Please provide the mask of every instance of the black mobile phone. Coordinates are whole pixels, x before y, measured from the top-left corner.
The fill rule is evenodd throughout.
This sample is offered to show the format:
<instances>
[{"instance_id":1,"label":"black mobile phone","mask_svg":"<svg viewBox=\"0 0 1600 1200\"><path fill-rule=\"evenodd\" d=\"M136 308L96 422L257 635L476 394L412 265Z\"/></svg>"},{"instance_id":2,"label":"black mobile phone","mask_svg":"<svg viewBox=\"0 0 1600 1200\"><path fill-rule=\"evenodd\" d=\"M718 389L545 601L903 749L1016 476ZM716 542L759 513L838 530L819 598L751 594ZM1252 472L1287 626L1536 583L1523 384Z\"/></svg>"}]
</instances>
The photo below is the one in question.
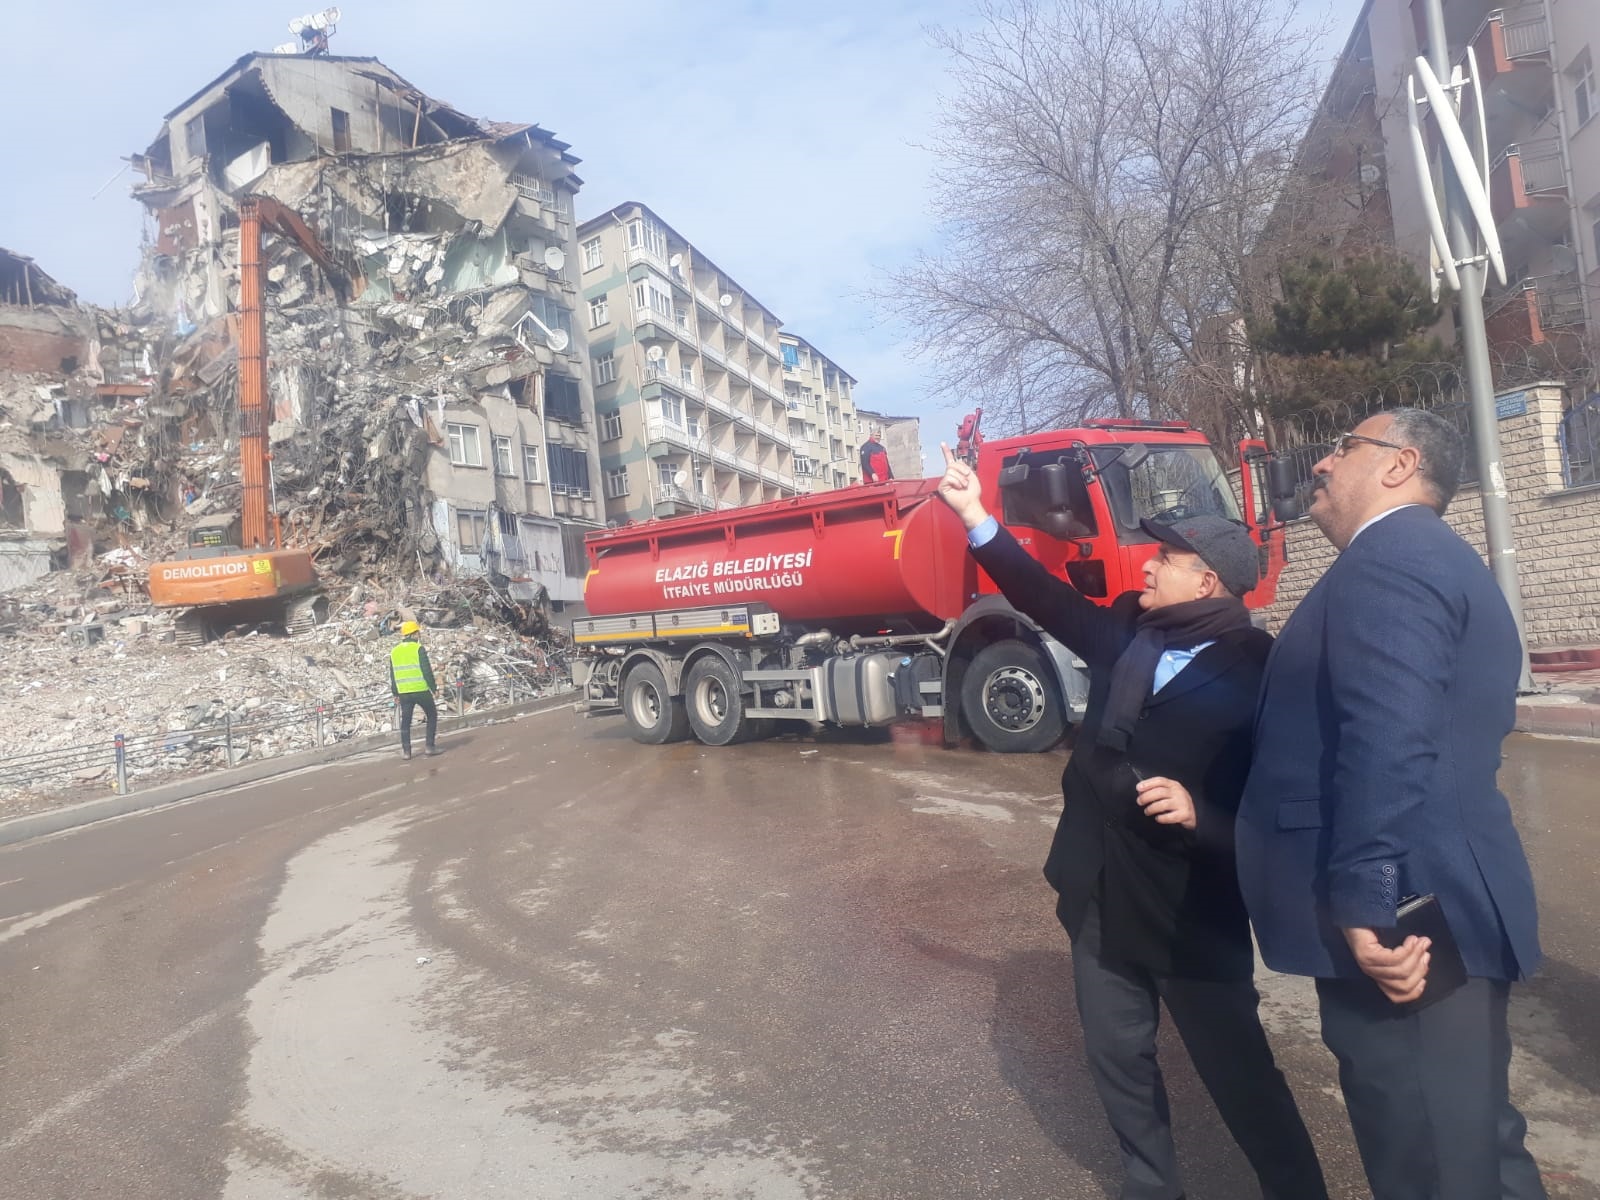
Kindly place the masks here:
<instances>
[{"instance_id":1,"label":"black mobile phone","mask_svg":"<svg viewBox=\"0 0 1600 1200\"><path fill-rule=\"evenodd\" d=\"M1404 1006L1408 1011L1416 1011L1444 998L1466 983L1468 976L1457 944L1451 932L1442 907L1435 894L1403 897L1396 910L1396 926L1391 930L1379 931L1379 939L1387 948L1399 947L1409 935L1430 939L1428 975L1422 996Z\"/></svg>"}]
</instances>

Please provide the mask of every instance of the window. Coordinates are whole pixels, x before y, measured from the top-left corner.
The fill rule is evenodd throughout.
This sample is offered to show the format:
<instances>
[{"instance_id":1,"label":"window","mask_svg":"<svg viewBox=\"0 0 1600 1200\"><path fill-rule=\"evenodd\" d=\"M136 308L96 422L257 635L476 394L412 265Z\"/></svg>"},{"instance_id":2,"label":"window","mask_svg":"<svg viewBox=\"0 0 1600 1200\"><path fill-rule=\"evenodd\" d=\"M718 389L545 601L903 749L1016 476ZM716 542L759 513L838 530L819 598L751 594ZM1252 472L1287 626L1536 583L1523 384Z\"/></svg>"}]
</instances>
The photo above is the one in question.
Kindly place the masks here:
<instances>
[{"instance_id":1,"label":"window","mask_svg":"<svg viewBox=\"0 0 1600 1200\"><path fill-rule=\"evenodd\" d=\"M603 257L602 240L600 236L596 236L582 243L581 248L582 253L583 271L593 270L603 265Z\"/></svg>"},{"instance_id":2,"label":"window","mask_svg":"<svg viewBox=\"0 0 1600 1200\"><path fill-rule=\"evenodd\" d=\"M629 249L642 249L663 260L668 256L667 238L663 228L651 218L644 217L631 220L627 225Z\"/></svg>"},{"instance_id":3,"label":"window","mask_svg":"<svg viewBox=\"0 0 1600 1200\"><path fill-rule=\"evenodd\" d=\"M630 495L630 489L627 468L615 468L605 471L605 495L609 498L620 498Z\"/></svg>"},{"instance_id":4,"label":"window","mask_svg":"<svg viewBox=\"0 0 1600 1200\"><path fill-rule=\"evenodd\" d=\"M797 345L785 344L782 347L782 353L784 366L789 369L793 369L797 367L799 362L799 353Z\"/></svg>"},{"instance_id":5,"label":"window","mask_svg":"<svg viewBox=\"0 0 1600 1200\"><path fill-rule=\"evenodd\" d=\"M543 294L534 295L531 309L535 316L551 329L559 328L570 336L572 332L571 311Z\"/></svg>"},{"instance_id":6,"label":"window","mask_svg":"<svg viewBox=\"0 0 1600 1200\"><path fill-rule=\"evenodd\" d=\"M684 412L681 400L669 392L663 390L660 402L663 418L672 425L682 427L684 418Z\"/></svg>"},{"instance_id":7,"label":"window","mask_svg":"<svg viewBox=\"0 0 1600 1200\"><path fill-rule=\"evenodd\" d=\"M551 489L557 493L584 496L590 495L590 483L588 459L584 452L565 446L553 444L547 446L547 452Z\"/></svg>"},{"instance_id":8,"label":"window","mask_svg":"<svg viewBox=\"0 0 1600 1200\"><path fill-rule=\"evenodd\" d=\"M604 325L609 322L608 300L605 295L589 300L589 312L590 328L596 328Z\"/></svg>"},{"instance_id":9,"label":"window","mask_svg":"<svg viewBox=\"0 0 1600 1200\"><path fill-rule=\"evenodd\" d=\"M671 296L670 285L651 273L645 280L637 282L634 289L635 307L640 310L649 309L662 316L677 321L677 312Z\"/></svg>"},{"instance_id":10,"label":"window","mask_svg":"<svg viewBox=\"0 0 1600 1200\"><path fill-rule=\"evenodd\" d=\"M680 377L684 385L691 388L696 386L694 367L692 363L685 363L681 366L680 373Z\"/></svg>"},{"instance_id":11,"label":"window","mask_svg":"<svg viewBox=\"0 0 1600 1200\"><path fill-rule=\"evenodd\" d=\"M538 445L524 445L523 450L523 469L524 479L529 483L540 483L542 476Z\"/></svg>"},{"instance_id":12,"label":"window","mask_svg":"<svg viewBox=\"0 0 1600 1200\"><path fill-rule=\"evenodd\" d=\"M186 122L184 131L186 155L192 160L202 158L206 155L206 140L203 115L198 115Z\"/></svg>"},{"instance_id":13,"label":"window","mask_svg":"<svg viewBox=\"0 0 1600 1200\"><path fill-rule=\"evenodd\" d=\"M670 461L663 460L657 462L658 472L658 483L663 487L677 487L676 478L679 468L676 464Z\"/></svg>"},{"instance_id":14,"label":"window","mask_svg":"<svg viewBox=\"0 0 1600 1200\"><path fill-rule=\"evenodd\" d=\"M512 439L508 436L493 435L492 440L492 448L494 468L494 473L499 476L515 476Z\"/></svg>"},{"instance_id":15,"label":"window","mask_svg":"<svg viewBox=\"0 0 1600 1200\"><path fill-rule=\"evenodd\" d=\"M330 108L333 149L336 153L348 152L351 148L349 113L337 108Z\"/></svg>"},{"instance_id":16,"label":"window","mask_svg":"<svg viewBox=\"0 0 1600 1200\"><path fill-rule=\"evenodd\" d=\"M1586 125L1600 106L1600 93L1597 93L1593 61L1586 50L1568 71L1573 83L1575 111L1579 127Z\"/></svg>"},{"instance_id":17,"label":"window","mask_svg":"<svg viewBox=\"0 0 1600 1200\"><path fill-rule=\"evenodd\" d=\"M622 436L622 419L620 411L611 411L603 414L601 421L602 440L607 441L619 440Z\"/></svg>"},{"instance_id":18,"label":"window","mask_svg":"<svg viewBox=\"0 0 1600 1200\"><path fill-rule=\"evenodd\" d=\"M467 424L447 423L446 427L450 460L452 464L476 467L483 466L477 426Z\"/></svg>"},{"instance_id":19,"label":"window","mask_svg":"<svg viewBox=\"0 0 1600 1200\"><path fill-rule=\"evenodd\" d=\"M545 417L571 425L582 426L583 422L580 391L577 379L564 375L546 372L544 379Z\"/></svg>"},{"instance_id":20,"label":"window","mask_svg":"<svg viewBox=\"0 0 1600 1200\"><path fill-rule=\"evenodd\" d=\"M613 352L608 352L593 360L593 373L595 385L602 385L614 382L616 378L616 369L615 356Z\"/></svg>"},{"instance_id":21,"label":"window","mask_svg":"<svg viewBox=\"0 0 1600 1200\"><path fill-rule=\"evenodd\" d=\"M483 546L487 529L486 512L482 510L463 510L457 510L457 536L459 549L465 553L478 553Z\"/></svg>"}]
</instances>

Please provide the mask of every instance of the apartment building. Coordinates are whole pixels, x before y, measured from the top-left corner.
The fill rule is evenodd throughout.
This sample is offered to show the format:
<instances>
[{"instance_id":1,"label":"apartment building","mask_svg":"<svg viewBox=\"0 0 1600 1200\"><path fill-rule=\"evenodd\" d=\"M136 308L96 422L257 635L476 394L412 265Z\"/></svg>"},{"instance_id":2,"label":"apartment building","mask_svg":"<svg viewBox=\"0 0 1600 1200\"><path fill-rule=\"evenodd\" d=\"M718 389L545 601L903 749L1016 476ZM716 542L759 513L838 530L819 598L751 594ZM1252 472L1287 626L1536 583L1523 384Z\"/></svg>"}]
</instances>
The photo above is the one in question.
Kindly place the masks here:
<instances>
[{"instance_id":1,"label":"apartment building","mask_svg":"<svg viewBox=\"0 0 1600 1200\"><path fill-rule=\"evenodd\" d=\"M804 492L824 491L862 482L859 447L866 433L854 405L855 379L803 338L786 332L780 334L783 369L783 384L799 489Z\"/></svg>"},{"instance_id":2,"label":"apartment building","mask_svg":"<svg viewBox=\"0 0 1600 1200\"><path fill-rule=\"evenodd\" d=\"M1508 284L1491 284L1485 302L1491 348L1509 362L1542 348L1561 356L1588 330L1600 332L1600 94L1595 61L1600 54L1600 4L1593 0L1544 0L1501 6L1486 0L1445 0L1444 10L1450 60L1465 64L1469 48L1483 80L1493 210L1505 254ZM1343 128L1347 143L1361 145L1360 127L1376 119L1380 138L1365 157L1345 153L1306 163L1310 172L1385 192L1394 245L1428 270L1427 218L1407 124L1407 86L1417 56L1429 54L1423 0L1368 0L1334 73L1334 81L1311 130ZM1320 210L1336 228L1348 224L1349 207L1333 195Z\"/></svg>"},{"instance_id":3,"label":"apartment building","mask_svg":"<svg viewBox=\"0 0 1600 1200\"><path fill-rule=\"evenodd\" d=\"M785 389L778 317L645 205L629 201L584 223L578 230L579 318L588 342L599 434L605 513L609 521L641 520L765 502L793 495L799 490Z\"/></svg>"}]
</instances>

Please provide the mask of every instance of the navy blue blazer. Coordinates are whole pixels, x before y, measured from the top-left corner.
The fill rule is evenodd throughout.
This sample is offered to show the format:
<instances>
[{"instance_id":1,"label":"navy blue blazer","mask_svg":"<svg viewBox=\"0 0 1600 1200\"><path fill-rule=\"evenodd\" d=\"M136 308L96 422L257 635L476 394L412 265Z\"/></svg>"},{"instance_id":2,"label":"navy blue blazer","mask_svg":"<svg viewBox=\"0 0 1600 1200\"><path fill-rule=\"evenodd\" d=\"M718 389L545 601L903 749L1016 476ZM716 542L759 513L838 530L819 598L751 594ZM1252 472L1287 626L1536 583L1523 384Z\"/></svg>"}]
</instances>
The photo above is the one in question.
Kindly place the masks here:
<instances>
[{"instance_id":1,"label":"navy blue blazer","mask_svg":"<svg viewBox=\"0 0 1600 1200\"><path fill-rule=\"evenodd\" d=\"M1241 886L1265 964L1280 972L1320 977L1353 977L1360 973L1339 930L1354 927L1393 928L1397 901L1410 894L1436 893L1471 976L1524 979L1540 960L1533 881L1508 803L1496 787L1502 740L1513 729L1521 652L1510 610L1483 560L1431 510L1420 506L1395 511L1360 534L1304 598L1281 631L1268 661L1256 719L1255 756L1238 814L1235 845Z\"/></svg>"}]
</instances>

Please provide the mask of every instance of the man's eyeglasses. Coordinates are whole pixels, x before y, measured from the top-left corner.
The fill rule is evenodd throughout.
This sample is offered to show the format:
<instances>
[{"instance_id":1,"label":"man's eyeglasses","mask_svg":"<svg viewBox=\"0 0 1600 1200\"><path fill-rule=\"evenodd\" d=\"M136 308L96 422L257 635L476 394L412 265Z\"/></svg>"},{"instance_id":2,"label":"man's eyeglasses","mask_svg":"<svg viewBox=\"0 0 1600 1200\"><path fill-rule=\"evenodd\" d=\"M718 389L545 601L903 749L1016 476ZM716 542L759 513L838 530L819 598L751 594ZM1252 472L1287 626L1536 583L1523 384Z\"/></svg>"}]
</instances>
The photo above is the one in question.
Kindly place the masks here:
<instances>
[{"instance_id":1,"label":"man's eyeglasses","mask_svg":"<svg viewBox=\"0 0 1600 1200\"><path fill-rule=\"evenodd\" d=\"M1399 450L1406 448L1395 443L1352 433L1344 433L1337 438L1333 445L1332 457L1344 457L1355 444L1366 444L1384 448Z\"/></svg>"}]
</instances>

